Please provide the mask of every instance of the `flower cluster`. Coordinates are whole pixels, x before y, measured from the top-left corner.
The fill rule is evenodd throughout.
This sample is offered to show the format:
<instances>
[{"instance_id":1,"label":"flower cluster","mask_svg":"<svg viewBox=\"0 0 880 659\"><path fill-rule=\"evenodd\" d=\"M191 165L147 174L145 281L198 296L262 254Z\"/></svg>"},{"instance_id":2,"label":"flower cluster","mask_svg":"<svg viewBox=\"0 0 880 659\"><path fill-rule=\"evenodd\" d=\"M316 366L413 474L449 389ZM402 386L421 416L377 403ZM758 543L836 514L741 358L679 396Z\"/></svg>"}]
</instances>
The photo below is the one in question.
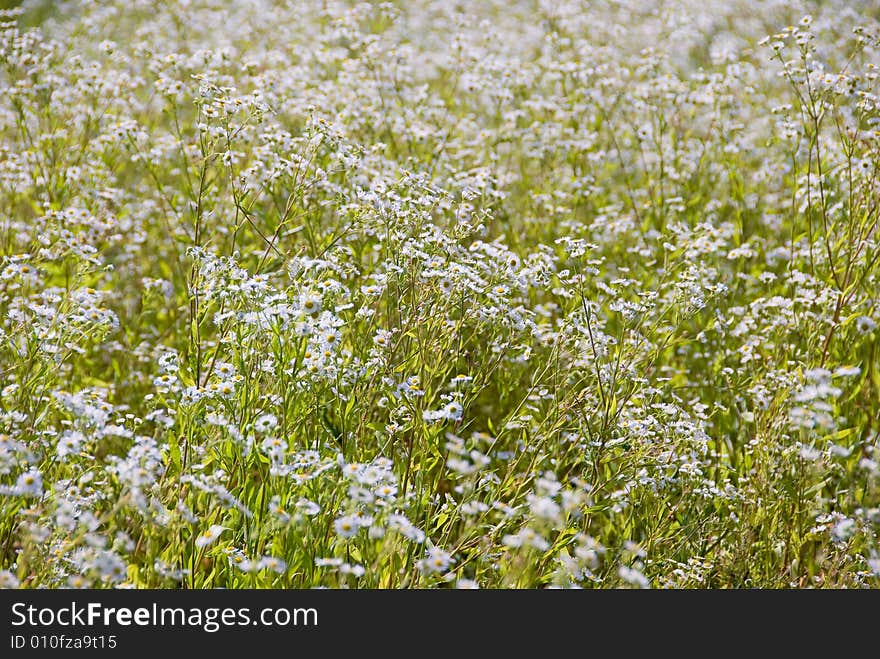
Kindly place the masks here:
<instances>
[{"instance_id":1,"label":"flower cluster","mask_svg":"<svg viewBox=\"0 0 880 659\"><path fill-rule=\"evenodd\" d=\"M871 587L880 584L880 297L880 26L871 0L763 1L759 18L748 0L617 3L415 1L406 3L78 0L62 3L29 2L0 12L0 528L0 587L460 587Z\"/></svg>"}]
</instances>

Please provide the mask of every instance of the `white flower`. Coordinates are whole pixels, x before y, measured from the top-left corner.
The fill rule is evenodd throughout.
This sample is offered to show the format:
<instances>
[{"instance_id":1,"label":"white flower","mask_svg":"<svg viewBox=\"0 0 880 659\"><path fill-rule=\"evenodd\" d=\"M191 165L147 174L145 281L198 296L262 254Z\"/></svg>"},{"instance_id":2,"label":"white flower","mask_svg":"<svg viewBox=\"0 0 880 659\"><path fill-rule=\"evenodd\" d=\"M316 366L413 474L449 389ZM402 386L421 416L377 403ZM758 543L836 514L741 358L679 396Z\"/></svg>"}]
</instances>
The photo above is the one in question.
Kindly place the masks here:
<instances>
[{"instance_id":1,"label":"white flower","mask_svg":"<svg viewBox=\"0 0 880 659\"><path fill-rule=\"evenodd\" d=\"M254 422L254 429L256 432L263 433L269 432L278 426L278 420L276 416L272 414L264 414L256 419Z\"/></svg>"},{"instance_id":2,"label":"white flower","mask_svg":"<svg viewBox=\"0 0 880 659\"><path fill-rule=\"evenodd\" d=\"M461 419L463 414L463 407L456 401L451 401L445 405L442 410L445 419L452 421L457 421Z\"/></svg>"},{"instance_id":3,"label":"white flower","mask_svg":"<svg viewBox=\"0 0 880 659\"><path fill-rule=\"evenodd\" d=\"M408 539L417 543L422 543L425 539L425 533L413 525L404 515L398 514L391 514L388 519L388 528L396 531Z\"/></svg>"},{"instance_id":4,"label":"white flower","mask_svg":"<svg viewBox=\"0 0 880 659\"><path fill-rule=\"evenodd\" d=\"M227 527L216 525L211 525L210 528L196 538L194 542L195 542L196 547L203 548L214 543L225 530L228 530Z\"/></svg>"},{"instance_id":5,"label":"white flower","mask_svg":"<svg viewBox=\"0 0 880 659\"><path fill-rule=\"evenodd\" d=\"M479 585L476 581L469 579L463 579L456 580L455 589L479 589Z\"/></svg>"},{"instance_id":6,"label":"white flower","mask_svg":"<svg viewBox=\"0 0 880 659\"><path fill-rule=\"evenodd\" d=\"M397 493L397 489L396 485L390 484L385 484L380 486L374 490L374 494L378 497L382 499L390 499L394 497Z\"/></svg>"},{"instance_id":7,"label":"white flower","mask_svg":"<svg viewBox=\"0 0 880 659\"><path fill-rule=\"evenodd\" d=\"M257 562L256 567L258 570L267 569L275 572L279 574L283 574L287 570L287 566L286 562L278 558L270 556L264 556Z\"/></svg>"},{"instance_id":8,"label":"white flower","mask_svg":"<svg viewBox=\"0 0 880 659\"><path fill-rule=\"evenodd\" d=\"M852 519L848 518L844 518L837 521L831 529L831 534L833 539L838 542L842 542L849 538L856 530L856 522Z\"/></svg>"},{"instance_id":9,"label":"white flower","mask_svg":"<svg viewBox=\"0 0 880 659\"><path fill-rule=\"evenodd\" d=\"M236 371L234 366L227 362L217 362L215 366L215 371L221 379L228 379L234 376Z\"/></svg>"},{"instance_id":10,"label":"white flower","mask_svg":"<svg viewBox=\"0 0 880 659\"><path fill-rule=\"evenodd\" d=\"M348 563L342 563L339 567L339 572L342 574L349 574L359 578L365 574L366 570L362 565L358 564L352 565Z\"/></svg>"},{"instance_id":11,"label":"white flower","mask_svg":"<svg viewBox=\"0 0 880 659\"><path fill-rule=\"evenodd\" d=\"M70 455L78 453L81 445L85 438L83 434L77 431L68 430L63 432L56 447L56 453L60 458L64 458Z\"/></svg>"},{"instance_id":12,"label":"white flower","mask_svg":"<svg viewBox=\"0 0 880 659\"><path fill-rule=\"evenodd\" d=\"M420 383L418 376L412 376L400 383L397 388L398 393L411 396L423 396L425 391L419 389Z\"/></svg>"},{"instance_id":13,"label":"white flower","mask_svg":"<svg viewBox=\"0 0 880 659\"><path fill-rule=\"evenodd\" d=\"M373 338L375 344L380 347L384 347L388 346L393 333L389 331L380 329L376 331L376 332Z\"/></svg>"},{"instance_id":14,"label":"white flower","mask_svg":"<svg viewBox=\"0 0 880 659\"><path fill-rule=\"evenodd\" d=\"M618 574L623 581L640 588L650 588L650 582L646 576L639 570L633 567L623 566L619 566Z\"/></svg>"},{"instance_id":15,"label":"white flower","mask_svg":"<svg viewBox=\"0 0 880 659\"><path fill-rule=\"evenodd\" d=\"M869 317L865 316L861 316L856 319L855 323L857 331L862 334L866 334L871 332L876 329L877 325L875 321Z\"/></svg>"},{"instance_id":16,"label":"white flower","mask_svg":"<svg viewBox=\"0 0 880 659\"><path fill-rule=\"evenodd\" d=\"M0 487L0 494L28 497L40 497L43 493L43 482L42 475L39 470L32 468L31 469L19 475L14 486L11 487L5 486Z\"/></svg>"},{"instance_id":17,"label":"white flower","mask_svg":"<svg viewBox=\"0 0 880 659\"><path fill-rule=\"evenodd\" d=\"M322 341L325 346L333 347L339 344L340 338L340 334L338 330L332 328L324 331L321 337Z\"/></svg>"},{"instance_id":18,"label":"white flower","mask_svg":"<svg viewBox=\"0 0 880 659\"><path fill-rule=\"evenodd\" d=\"M368 285L362 285L360 289L363 294L369 296L374 296L378 295L382 292L383 288L381 286L374 284Z\"/></svg>"},{"instance_id":19,"label":"white flower","mask_svg":"<svg viewBox=\"0 0 880 659\"><path fill-rule=\"evenodd\" d=\"M67 578L67 584L69 588L75 589L79 589L88 588L90 585L88 580L84 576L80 575L72 575Z\"/></svg>"},{"instance_id":20,"label":"white flower","mask_svg":"<svg viewBox=\"0 0 880 659\"><path fill-rule=\"evenodd\" d=\"M286 445L282 440L276 437L266 437L261 443L260 445L267 455L275 461L281 461L285 454L286 450Z\"/></svg>"},{"instance_id":21,"label":"white flower","mask_svg":"<svg viewBox=\"0 0 880 659\"><path fill-rule=\"evenodd\" d=\"M460 403L456 401L450 401L439 410L424 410L422 416L424 421L428 422L448 420L449 421L460 421L463 415L463 409Z\"/></svg>"},{"instance_id":22,"label":"white flower","mask_svg":"<svg viewBox=\"0 0 880 659\"><path fill-rule=\"evenodd\" d=\"M343 538L350 538L357 534L360 527L359 521L355 516L348 515L337 518L334 522L334 529L337 535Z\"/></svg>"},{"instance_id":23,"label":"white flower","mask_svg":"<svg viewBox=\"0 0 880 659\"><path fill-rule=\"evenodd\" d=\"M118 582L123 581L126 576L127 570L127 565L118 555L111 551L100 551L94 560L93 567L99 574L102 579L111 582Z\"/></svg>"},{"instance_id":24,"label":"white flower","mask_svg":"<svg viewBox=\"0 0 880 659\"><path fill-rule=\"evenodd\" d=\"M322 305L322 298L316 294L310 293L304 296L302 300L302 309L309 315L316 315L321 311Z\"/></svg>"},{"instance_id":25,"label":"white flower","mask_svg":"<svg viewBox=\"0 0 880 659\"><path fill-rule=\"evenodd\" d=\"M300 498L296 504L296 508L303 514L307 516L313 516L318 514L321 510L320 506L314 502L304 498Z\"/></svg>"},{"instance_id":26,"label":"white flower","mask_svg":"<svg viewBox=\"0 0 880 659\"><path fill-rule=\"evenodd\" d=\"M0 589L17 589L20 585L20 581L11 570L2 570L0 573Z\"/></svg>"},{"instance_id":27,"label":"white flower","mask_svg":"<svg viewBox=\"0 0 880 659\"><path fill-rule=\"evenodd\" d=\"M419 561L417 565L420 571L424 574L440 573L445 572L448 568L452 559L449 553L437 547L432 547L427 551L427 556Z\"/></svg>"},{"instance_id":28,"label":"white flower","mask_svg":"<svg viewBox=\"0 0 880 659\"><path fill-rule=\"evenodd\" d=\"M520 531L520 535L523 545L534 547L540 551L547 551L550 547L549 542L532 528L526 527Z\"/></svg>"},{"instance_id":29,"label":"white flower","mask_svg":"<svg viewBox=\"0 0 880 659\"><path fill-rule=\"evenodd\" d=\"M561 510L561 506L549 497L539 497L531 494L527 497L531 513L536 517L549 520L553 520L559 517Z\"/></svg>"},{"instance_id":30,"label":"white flower","mask_svg":"<svg viewBox=\"0 0 880 659\"><path fill-rule=\"evenodd\" d=\"M508 547L515 548L521 547L523 543L523 537L519 534L507 534L502 537L502 544Z\"/></svg>"}]
</instances>

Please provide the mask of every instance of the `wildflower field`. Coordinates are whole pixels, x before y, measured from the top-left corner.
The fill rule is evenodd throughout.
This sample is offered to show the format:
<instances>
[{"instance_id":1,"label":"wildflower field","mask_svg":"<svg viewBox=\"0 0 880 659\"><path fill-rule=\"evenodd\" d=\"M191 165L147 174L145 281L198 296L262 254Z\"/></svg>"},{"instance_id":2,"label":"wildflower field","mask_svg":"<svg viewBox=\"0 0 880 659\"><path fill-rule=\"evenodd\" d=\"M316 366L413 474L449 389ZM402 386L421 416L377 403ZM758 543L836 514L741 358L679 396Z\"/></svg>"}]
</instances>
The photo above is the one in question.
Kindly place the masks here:
<instances>
[{"instance_id":1,"label":"wildflower field","mask_svg":"<svg viewBox=\"0 0 880 659\"><path fill-rule=\"evenodd\" d=\"M875 587L880 583L880 9L875 0L597 0L425 0L379 4L304 0L46 1L28 0L0 15L0 585L7 587L226 588Z\"/></svg>"}]
</instances>

